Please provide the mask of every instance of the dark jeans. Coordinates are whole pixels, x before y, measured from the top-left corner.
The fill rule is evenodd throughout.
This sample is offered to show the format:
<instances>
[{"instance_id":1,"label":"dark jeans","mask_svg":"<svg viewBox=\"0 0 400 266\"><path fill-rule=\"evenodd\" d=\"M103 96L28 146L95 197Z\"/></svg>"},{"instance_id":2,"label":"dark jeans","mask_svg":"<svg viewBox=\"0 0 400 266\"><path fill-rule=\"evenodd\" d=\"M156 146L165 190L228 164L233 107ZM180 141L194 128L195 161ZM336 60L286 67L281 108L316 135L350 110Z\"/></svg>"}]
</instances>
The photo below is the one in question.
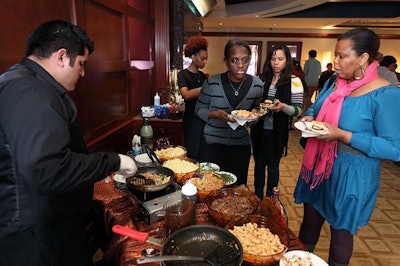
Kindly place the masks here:
<instances>
[{"instance_id":1,"label":"dark jeans","mask_svg":"<svg viewBox=\"0 0 400 266\"><path fill-rule=\"evenodd\" d=\"M277 187L279 180L279 167L281 156L274 156L275 152L273 151L276 149L274 139L274 134L273 130L265 130L264 128L262 136L259 143L258 142L258 147L254 147L254 159L255 163L254 170L254 180L255 192L257 196L262 200L264 196L263 190L264 190L266 176L265 175L265 169L267 165L267 172L268 176L266 196L271 196L273 187Z\"/></svg>"},{"instance_id":2,"label":"dark jeans","mask_svg":"<svg viewBox=\"0 0 400 266\"><path fill-rule=\"evenodd\" d=\"M206 149L207 161L215 163L219 165L222 171L230 172L237 176L238 180L234 185L247 184L247 180L248 170L250 160L251 152L251 145L233 145L211 144L207 144Z\"/></svg>"}]
</instances>

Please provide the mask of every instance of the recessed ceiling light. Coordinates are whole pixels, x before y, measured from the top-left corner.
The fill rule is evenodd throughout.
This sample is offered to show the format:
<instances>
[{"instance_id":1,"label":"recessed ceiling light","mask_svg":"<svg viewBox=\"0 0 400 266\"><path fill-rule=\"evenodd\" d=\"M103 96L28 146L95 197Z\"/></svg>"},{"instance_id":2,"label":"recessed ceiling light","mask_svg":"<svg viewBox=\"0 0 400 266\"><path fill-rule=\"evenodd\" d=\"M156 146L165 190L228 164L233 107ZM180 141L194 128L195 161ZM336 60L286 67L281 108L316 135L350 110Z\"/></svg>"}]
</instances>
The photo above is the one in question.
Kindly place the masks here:
<instances>
[{"instance_id":1,"label":"recessed ceiling light","mask_svg":"<svg viewBox=\"0 0 400 266\"><path fill-rule=\"evenodd\" d=\"M220 21L219 26L222 26L224 24L221 22Z\"/></svg>"}]
</instances>

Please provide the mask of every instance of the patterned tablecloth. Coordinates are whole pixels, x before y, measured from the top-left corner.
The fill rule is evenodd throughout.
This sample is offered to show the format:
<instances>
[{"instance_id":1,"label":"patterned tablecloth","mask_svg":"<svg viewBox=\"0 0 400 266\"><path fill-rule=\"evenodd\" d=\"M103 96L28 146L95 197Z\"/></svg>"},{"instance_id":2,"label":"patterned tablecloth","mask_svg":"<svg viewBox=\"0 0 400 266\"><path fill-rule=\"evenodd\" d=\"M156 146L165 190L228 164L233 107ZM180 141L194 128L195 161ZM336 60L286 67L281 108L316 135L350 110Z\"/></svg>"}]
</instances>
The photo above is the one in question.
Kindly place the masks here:
<instances>
[{"instance_id":1,"label":"patterned tablecloth","mask_svg":"<svg viewBox=\"0 0 400 266\"><path fill-rule=\"evenodd\" d=\"M102 210L104 211L105 229L107 237L107 248L104 255L104 259L116 265L124 266L127 265L136 265L136 258L142 257L142 250L151 248L160 250L160 247L147 243L142 243L120 235L114 234L111 230L112 226L117 224L129 227L139 231L146 231L151 236L165 240L167 236L163 222L161 221L149 225L138 219L136 214L139 209L139 202L130 194L129 190L121 190L115 187L112 179L108 178L95 184L94 189L94 201L98 203ZM196 224L203 224L214 225L215 223L212 218L208 215L207 205L203 203L198 203L196 210ZM304 246L295 234L289 228L289 250L306 250ZM158 263L154 263L146 265L161 265Z\"/></svg>"}]
</instances>

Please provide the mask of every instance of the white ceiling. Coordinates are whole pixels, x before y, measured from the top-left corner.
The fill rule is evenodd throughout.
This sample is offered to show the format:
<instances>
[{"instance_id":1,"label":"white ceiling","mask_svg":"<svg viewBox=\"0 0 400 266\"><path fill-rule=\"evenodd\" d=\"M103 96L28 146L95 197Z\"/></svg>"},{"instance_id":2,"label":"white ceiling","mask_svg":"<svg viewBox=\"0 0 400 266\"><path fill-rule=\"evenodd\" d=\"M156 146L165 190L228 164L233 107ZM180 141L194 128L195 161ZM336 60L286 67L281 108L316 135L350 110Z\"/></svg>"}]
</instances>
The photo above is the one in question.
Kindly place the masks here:
<instances>
[{"instance_id":1,"label":"white ceiling","mask_svg":"<svg viewBox=\"0 0 400 266\"><path fill-rule=\"evenodd\" d=\"M340 33L357 26L363 26L373 28L377 33L384 34L400 34L400 1L389 0L387 1L359 1L355 0L351 1L354 6L349 6L348 0L334 0L330 1L314 0L266 0L262 1L252 0L248 0L244 3L228 4L230 0L217 0L217 4L207 16L202 18L204 32L287 32L294 33L298 32L307 33Z\"/></svg>"}]
</instances>

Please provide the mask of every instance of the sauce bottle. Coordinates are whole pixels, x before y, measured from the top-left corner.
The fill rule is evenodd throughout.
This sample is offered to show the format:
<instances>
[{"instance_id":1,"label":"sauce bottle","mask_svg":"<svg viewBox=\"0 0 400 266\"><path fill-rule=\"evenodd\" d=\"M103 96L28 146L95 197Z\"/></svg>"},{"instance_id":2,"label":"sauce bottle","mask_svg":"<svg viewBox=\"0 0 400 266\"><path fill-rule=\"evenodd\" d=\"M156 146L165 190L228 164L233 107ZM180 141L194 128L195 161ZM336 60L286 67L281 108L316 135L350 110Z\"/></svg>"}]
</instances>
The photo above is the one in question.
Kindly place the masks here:
<instances>
[{"instance_id":1,"label":"sauce bottle","mask_svg":"<svg viewBox=\"0 0 400 266\"><path fill-rule=\"evenodd\" d=\"M288 225L288 217L284 206L280 200L279 198L280 190L278 187L274 187L272 191L272 198L274 199L277 206L280 210L282 215L286 221L286 225Z\"/></svg>"},{"instance_id":2,"label":"sauce bottle","mask_svg":"<svg viewBox=\"0 0 400 266\"><path fill-rule=\"evenodd\" d=\"M144 122L140 130L141 144L142 153L146 153L146 146L149 146L149 148L153 149L153 130L151 125L150 125L147 117L145 117L144 120Z\"/></svg>"}]
</instances>

